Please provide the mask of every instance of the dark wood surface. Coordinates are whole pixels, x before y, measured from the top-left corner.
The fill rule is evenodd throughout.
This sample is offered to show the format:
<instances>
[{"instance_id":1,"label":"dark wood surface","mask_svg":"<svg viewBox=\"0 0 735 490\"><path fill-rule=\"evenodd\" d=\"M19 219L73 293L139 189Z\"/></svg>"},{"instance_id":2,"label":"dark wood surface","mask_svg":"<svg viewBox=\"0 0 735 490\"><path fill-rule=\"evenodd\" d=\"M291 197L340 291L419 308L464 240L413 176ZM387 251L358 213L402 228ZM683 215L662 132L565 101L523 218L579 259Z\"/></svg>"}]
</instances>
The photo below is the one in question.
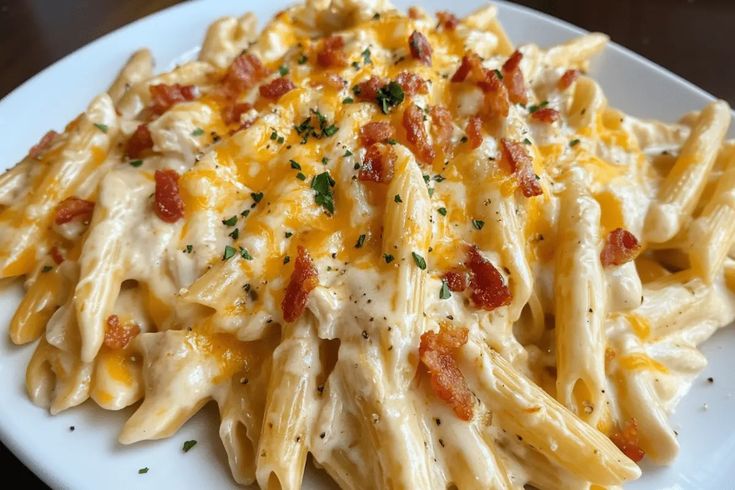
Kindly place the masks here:
<instances>
[{"instance_id":1,"label":"dark wood surface","mask_svg":"<svg viewBox=\"0 0 735 490\"><path fill-rule=\"evenodd\" d=\"M716 96L728 100L731 105L735 104L735 0L628 0L606 1L574 0L521 0L517 2L558 17L584 28L608 33L614 41L635 51L691 81ZM0 98L4 96L27 79L54 62L100 36L141 17L180 2L170 0L0 0L0 65L2 69L0 80ZM0 445L0 467L15 481L33 488L44 486L4 446ZM243 0L243 10L247 10L248 0Z\"/></svg>"}]
</instances>

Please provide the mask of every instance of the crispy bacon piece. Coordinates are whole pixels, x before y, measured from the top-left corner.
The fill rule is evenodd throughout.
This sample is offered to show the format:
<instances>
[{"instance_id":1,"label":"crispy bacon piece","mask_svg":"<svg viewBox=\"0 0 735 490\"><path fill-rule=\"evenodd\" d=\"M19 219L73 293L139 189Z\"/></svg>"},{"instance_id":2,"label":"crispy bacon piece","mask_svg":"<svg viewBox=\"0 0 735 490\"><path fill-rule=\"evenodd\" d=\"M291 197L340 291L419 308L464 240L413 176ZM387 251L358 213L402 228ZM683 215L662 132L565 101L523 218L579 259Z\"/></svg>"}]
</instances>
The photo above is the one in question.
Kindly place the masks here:
<instances>
[{"instance_id":1,"label":"crispy bacon piece","mask_svg":"<svg viewBox=\"0 0 735 490\"><path fill-rule=\"evenodd\" d=\"M172 85L162 84L153 85L148 88L152 98L152 103L151 108L157 114L161 114L177 103L194 100L196 97L196 91L193 85L183 86L177 83Z\"/></svg>"},{"instance_id":2,"label":"crispy bacon piece","mask_svg":"<svg viewBox=\"0 0 735 490\"><path fill-rule=\"evenodd\" d=\"M558 120L560 115L558 110L551 108L545 107L535 111L531 114L531 118L536 121L550 124Z\"/></svg>"},{"instance_id":3,"label":"crispy bacon piece","mask_svg":"<svg viewBox=\"0 0 735 490\"><path fill-rule=\"evenodd\" d=\"M360 136L361 142L364 147L368 147L375 143L382 142L393 137L395 132L395 131L389 122L380 122L374 121L366 124L360 130Z\"/></svg>"},{"instance_id":4,"label":"crispy bacon piece","mask_svg":"<svg viewBox=\"0 0 735 490\"><path fill-rule=\"evenodd\" d=\"M512 298L511 293L504 281L501 275L491 262L485 259L479 252L476 246L472 245L469 249L465 265L471 272L470 284L472 301L479 307L486 310L491 311L499 307L510 304Z\"/></svg>"},{"instance_id":5,"label":"crispy bacon piece","mask_svg":"<svg viewBox=\"0 0 735 490\"><path fill-rule=\"evenodd\" d=\"M356 86L355 94L359 100L373 102L375 102L379 89L383 88L388 83L377 76L372 76L367 80L360 83Z\"/></svg>"},{"instance_id":6,"label":"crispy bacon piece","mask_svg":"<svg viewBox=\"0 0 735 490\"><path fill-rule=\"evenodd\" d=\"M28 154L29 158L38 159L42 153L50 147L54 140L59 134L53 130L49 130L39 141L37 144L30 148Z\"/></svg>"},{"instance_id":7,"label":"crispy bacon piece","mask_svg":"<svg viewBox=\"0 0 735 490\"><path fill-rule=\"evenodd\" d=\"M257 56L248 53L238 56L228 68L227 72L223 80L223 84L229 95L234 96L252 87L269 73Z\"/></svg>"},{"instance_id":8,"label":"crispy bacon piece","mask_svg":"<svg viewBox=\"0 0 735 490\"><path fill-rule=\"evenodd\" d=\"M57 265L59 265L64 262L64 258L59 249L55 244L51 249L50 248L49 254Z\"/></svg>"},{"instance_id":9,"label":"crispy bacon piece","mask_svg":"<svg viewBox=\"0 0 735 490\"><path fill-rule=\"evenodd\" d=\"M68 197L59 203L56 208L54 220L56 225L61 225L76 219L81 219L83 223L88 223L91 219L94 211L95 203L76 197Z\"/></svg>"},{"instance_id":10,"label":"crispy bacon piece","mask_svg":"<svg viewBox=\"0 0 735 490\"><path fill-rule=\"evenodd\" d=\"M469 52L464 55L458 68L450 80L456 83L465 81L471 74L475 77L482 72L481 59L475 52Z\"/></svg>"},{"instance_id":11,"label":"crispy bacon piece","mask_svg":"<svg viewBox=\"0 0 735 490\"><path fill-rule=\"evenodd\" d=\"M466 130L469 146L473 149L478 148L481 144L483 139L482 134L482 120L479 116L474 116L469 119L468 124Z\"/></svg>"},{"instance_id":12,"label":"crispy bacon piece","mask_svg":"<svg viewBox=\"0 0 735 490\"><path fill-rule=\"evenodd\" d=\"M432 49L426 37L421 33L415 30L409 37L409 46L412 57L420 61L427 66L431 66L432 62L431 58L432 54Z\"/></svg>"},{"instance_id":13,"label":"crispy bacon piece","mask_svg":"<svg viewBox=\"0 0 735 490\"><path fill-rule=\"evenodd\" d=\"M140 327L134 323L127 325L121 325L118 316L113 314L107 317L104 340L104 345L109 348L115 350L124 349L134 337L140 333Z\"/></svg>"},{"instance_id":14,"label":"crispy bacon piece","mask_svg":"<svg viewBox=\"0 0 735 490\"><path fill-rule=\"evenodd\" d=\"M574 69L568 69L560 78L558 82L558 86L559 90L565 90L571 86L578 77L581 71Z\"/></svg>"},{"instance_id":15,"label":"crispy bacon piece","mask_svg":"<svg viewBox=\"0 0 735 490\"><path fill-rule=\"evenodd\" d=\"M508 116L510 105L509 95L507 89L495 70L483 70L483 78L477 84L484 93L484 103L486 112L491 116L495 117L504 118Z\"/></svg>"},{"instance_id":16,"label":"crispy bacon piece","mask_svg":"<svg viewBox=\"0 0 735 490\"><path fill-rule=\"evenodd\" d=\"M428 87L425 80L415 73L406 71L402 71L396 78L396 81L401 87L406 95L410 96L419 93L424 94L428 93Z\"/></svg>"},{"instance_id":17,"label":"crispy bacon piece","mask_svg":"<svg viewBox=\"0 0 735 490\"><path fill-rule=\"evenodd\" d=\"M450 12L444 11L440 11L436 13L439 24L443 29L447 31L451 31L455 30L459 23L459 19L455 15Z\"/></svg>"},{"instance_id":18,"label":"crispy bacon piece","mask_svg":"<svg viewBox=\"0 0 735 490\"><path fill-rule=\"evenodd\" d=\"M610 435L611 441L629 458L636 463L642 460L645 455L645 453L639 445L638 422L635 418L631 418L626 421L622 430L619 430Z\"/></svg>"},{"instance_id":19,"label":"crispy bacon piece","mask_svg":"<svg viewBox=\"0 0 735 490\"><path fill-rule=\"evenodd\" d=\"M467 276L466 271L457 269L446 272L443 276L443 278L446 282L449 289L454 292L462 292L468 287Z\"/></svg>"},{"instance_id":20,"label":"crispy bacon piece","mask_svg":"<svg viewBox=\"0 0 735 490\"><path fill-rule=\"evenodd\" d=\"M408 141L419 160L428 164L432 163L435 157L435 152L429 141L428 135L424 126L424 112L416 105L412 103L405 109L403 116L403 125L406 131Z\"/></svg>"},{"instance_id":21,"label":"crispy bacon piece","mask_svg":"<svg viewBox=\"0 0 735 490\"><path fill-rule=\"evenodd\" d=\"M419 350L419 356L421 361L427 369L430 376L432 391L450 406L461 420L469 421L473 415L473 396L467 385L463 375L458 366L455 356L456 351L468 342L468 328L458 328L442 325L439 332L428 331L421 335Z\"/></svg>"},{"instance_id":22,"label":"crispy bacon piece","mask_svg":"<svg viewBox=\"0 0 735 490\"><path fill-rule=\"evenodd\" d=\"M511 172L517 176L522 193L526 197L530 197L539 195L543 192L539 182L534 172L531 158L523 144L506 138L502 138L500 148L503 161L507 164Z\"/></svg>"},{"instance_id":23,"label":"crispy bacon piece","mask_svg":"<svg viewBox=\"0 0 735 490\"><path fill-rule=\"evenodd\" d=\"M235 103L237 104L227 105L222 111L222 118L225 123L229 125L232 124L241 124L242 115L251 110L254 107L248 103Z\"/></svg>"},{"instance_id":24,"label":"crispy bacon piece","mask_svg":"<svg viewBox=\"0 0 735 490\"><path fill-rule=\"evenodd\" d=\"M616 228L609 233L600 256L602 265L606 267L613 265L618 266L635 259L639 253L641 247L636 237L630 232L622 228Z\"/></svg>"},{"instance_id":25,"label":"crispy bacon piece","mask_svg":"<svg viewBox=\"0 0 735 490\"><path fill-rule=\"evenodd\" d=\"M394 174L394 167L397 156L391 144L375 143L368 148L366 154L365 159L360 169L359 176L359 180L383 183L390 182Z\"/></svg>"},{"instance_id":26,"label":"crispy bacon piece","mask_svg":"<svg viewBox=\"0 0 735 490\"><path fill-rule=\"evenodd\" d=\"M442 106L433 106L430 110L430 114L432 122L432 127L435 144L441 147L446 152L451 142L451 138L453 131L451 112L446 108Z\"/></svg>"},{"instance_id":27,"label":"crispy bacon piece","mask_svg":"<svg viewBox=\"0 0 735 490\"><path fill-rule=\"evenodd\" d=\"M325 68L335 67L336 68L347 66L347 57L343 49L344 45L344 39L340 36L336 35L332 35L322 40L317 56L317 61L319 65Z\"/></svg>"},{"instance_id":28,"label":"crispy bacon piece","mask_svg":"<svg viewBox=\"0 0 735 490\"><path fill-rule=\"evenodd\" d=\"M516 50L502 66L503 75L503 81L509 93L510 99L513 103L517 103L525 105L528 101L527 99L525 83L522 71L520 69L520 65L523 55L520 51Z\"/></svg>"},{"instance_id":29,"label":"crispy bacon piece","mask_svg":"<svg viewBox=\"0 0 735 490\"><path fill-rule=\"evenodd\" d=\"M310 256L304 247L298 246L297 257L295 261L294 268L281 305L284 320L288 322L292 322L298 319L304 311L307 299L309 294L318 284L318 279L317 272Z\"/></svg>"},{"instance_id":30,"label":"crispy bacon piece","mask_svg":"<svg viewBox=\"0 0 735 490\"><path fill-rule=\"evenodd\" d=\"M131 158L137 158L143 155L144 152L153 148L153 142L151 134L147 124L142 124L137 127L135 132L131 135L126 144L126 155Z\"/></svg>"},{"instance_id":31,"label":"crispy bacon piece","mask_svg":"<svg viewBox=\"0 0 735 490\"><path fill-rule=\"evenodd\" d=\"M296 88L292 81L286 77L279 77L268 83L259 87L260 96L271 99L276 100L286 93Z\"/></svg>"},{"instance_id":32,"label":"crispy bacon piece","mask_svg":"<svg viewBox=\"0 0 735 490\"><path fill-rule=\"evenodd\" d=\"M183 211L184 205L179 193L179 188L178 184L179 174L172 169L156 170L155 175L156 188L155 186L155 204L154 209L158 217L165 222L170 223L174 223L183 216Z\"/></svg>"}]
</instances>

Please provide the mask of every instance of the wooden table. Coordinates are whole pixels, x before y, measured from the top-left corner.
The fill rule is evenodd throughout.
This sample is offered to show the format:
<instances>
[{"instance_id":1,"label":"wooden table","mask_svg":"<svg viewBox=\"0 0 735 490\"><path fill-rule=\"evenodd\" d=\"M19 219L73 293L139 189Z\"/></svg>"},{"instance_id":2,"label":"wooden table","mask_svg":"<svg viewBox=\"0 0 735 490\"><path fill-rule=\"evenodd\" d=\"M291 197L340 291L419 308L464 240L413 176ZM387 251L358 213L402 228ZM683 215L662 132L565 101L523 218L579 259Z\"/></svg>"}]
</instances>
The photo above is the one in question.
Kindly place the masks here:
<instances>
[{"instance_id":1,"label":"wooden table","mask_svg":"<svg viewBox=\"0 0 735 490\"><path fill-rule=\"evenodd\" d=\"M630 0L604 1L573 0L518 0L523 4L563 19L584 28L608 33L614 41L633 50L689 80L718 97L728 100L731 105L735 105L735 3L729 0ZM171 0L0 0L0 65L3 71L0 80L0 97L4 96L21 83L52 63L100 36L134 20L177 3ZM43 484L0 444L0 466L17 481L37 487ZM244 10L249 0L243 0Z\"/></svg>"}]
</instances>

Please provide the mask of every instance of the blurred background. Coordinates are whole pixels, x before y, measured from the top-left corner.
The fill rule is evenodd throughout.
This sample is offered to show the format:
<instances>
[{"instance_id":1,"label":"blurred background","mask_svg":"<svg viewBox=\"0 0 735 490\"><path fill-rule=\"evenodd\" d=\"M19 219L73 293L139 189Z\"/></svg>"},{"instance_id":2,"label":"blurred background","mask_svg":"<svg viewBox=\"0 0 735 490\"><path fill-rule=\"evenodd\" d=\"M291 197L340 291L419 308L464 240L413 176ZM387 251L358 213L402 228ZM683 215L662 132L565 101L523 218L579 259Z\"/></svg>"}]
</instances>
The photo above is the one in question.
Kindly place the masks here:
<instances>
[{"instance_id":1,"label":"blurred background","mask_svg":"<svg viewBox=\"0 0 735 490\"><path fill-rule=\"evenodd\" d=\"M576 0L516 0L521 4L549 14L588 30L605 32L616 42L663 66L735 106L735 0L626 0L604 1ZM0 99L23 82L54 62L99 37L137 19L180 2L176 0L0 0L0 66L4 67L0 82ZM43 484L0 443L0 465L19 487L43 488ZM244 12L253 0L242 0ZM200 38L204 33L191 33Z\"/></svg>"}]
</instances>

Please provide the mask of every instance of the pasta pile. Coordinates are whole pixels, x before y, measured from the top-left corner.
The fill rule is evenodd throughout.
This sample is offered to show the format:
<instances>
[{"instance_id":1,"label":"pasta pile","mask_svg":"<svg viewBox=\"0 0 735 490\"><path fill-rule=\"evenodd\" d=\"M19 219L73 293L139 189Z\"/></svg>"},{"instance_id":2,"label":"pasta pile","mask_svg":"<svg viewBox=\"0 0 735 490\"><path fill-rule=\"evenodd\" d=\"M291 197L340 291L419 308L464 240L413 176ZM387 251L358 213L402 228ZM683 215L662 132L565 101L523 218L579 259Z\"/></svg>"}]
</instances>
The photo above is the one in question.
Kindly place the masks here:
<instances>
[{"instance_id":1,"label":"pasta pile","mask_svg":"<svg viewBox=\"0 0 735 490\"><path fill-rule=\"evenodd\" d=\"M717 101L673 124L636 119L610 107L598 84L585 74L590 58L602 50L608 37L591 33L547 50L531 44L514 49L489 5L461 20L446 11L431 15L416 7L403 14L384 0L311 0L280 13L258 33L254 15L217 20L209 29L197 59L155 76L149 51L135 52L112 86L60 133L48 132L20 163L0 176L0 278L24 277L27 291L9 327L15 344L37 343L25 377L30 399L55 414L91 399L108 411L140 403L119 434L121 444L171 436L209 400L219 405L220 433L235 481L268 489L299 489L308 453L342 488L595 488L617 486L640 476L638 461L671 462L679 446L667 418L706 362L696 346L735 318L735 198L735 143L724 140L731 114L726 102Z\"/></svg>"}]
</instances>

